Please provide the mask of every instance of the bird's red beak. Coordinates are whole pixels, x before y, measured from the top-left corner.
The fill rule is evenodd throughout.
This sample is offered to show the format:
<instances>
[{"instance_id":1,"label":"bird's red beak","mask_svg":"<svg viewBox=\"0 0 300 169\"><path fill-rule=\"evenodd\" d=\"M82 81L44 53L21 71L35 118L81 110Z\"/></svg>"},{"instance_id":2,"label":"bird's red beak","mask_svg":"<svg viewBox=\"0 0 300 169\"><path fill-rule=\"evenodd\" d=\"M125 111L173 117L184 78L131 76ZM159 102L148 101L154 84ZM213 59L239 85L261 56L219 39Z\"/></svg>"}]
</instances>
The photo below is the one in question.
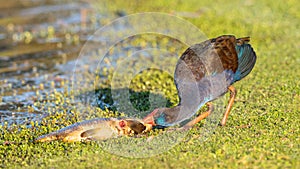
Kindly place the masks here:
<instances>
[{"instance_id":1,"label":"bird's red beak","mask_svg":"<svg viewBox=\"0 0 300 169\"><path fill-rule=\"evenodd\" d=\"M155 109L155 110L144 118L143 121L145 124L149 124L153 126L155 126L156 125L154 121L154 117L153 117L156 113L158 110L159 109Z\"/></svg>"}]
</instances>

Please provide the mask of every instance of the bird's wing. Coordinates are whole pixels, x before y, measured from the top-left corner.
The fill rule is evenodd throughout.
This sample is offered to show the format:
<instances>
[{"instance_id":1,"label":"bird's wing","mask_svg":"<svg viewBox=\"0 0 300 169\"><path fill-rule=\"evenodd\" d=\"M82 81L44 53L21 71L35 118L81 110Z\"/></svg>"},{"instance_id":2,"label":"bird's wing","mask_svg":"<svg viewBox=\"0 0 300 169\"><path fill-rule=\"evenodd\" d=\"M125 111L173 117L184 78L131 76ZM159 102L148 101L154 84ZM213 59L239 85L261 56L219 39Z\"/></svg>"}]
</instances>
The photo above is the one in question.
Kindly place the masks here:
<instances>
[{"instance_id":1,"label":"bird's wing","mask_svg":"<svg viewBox=\"0 0 300 169\"><path fill-rule=\"evenodd\" d=\"M184 52L178 61L176 66L174 78L180 100L182 98L183 92L189 89L184 89L186 83L196 83L201 81L205 77L207 77L221 73L225 70L227 70L232 73L235 73L238 67L238 57L235 48L237 41L235 37L231 35L225 35L212 39L208 40L190 47ZM205 85L205 82L200 84ZM202 86L197 85L201 88Z\"/></svg>"}]
</instances>

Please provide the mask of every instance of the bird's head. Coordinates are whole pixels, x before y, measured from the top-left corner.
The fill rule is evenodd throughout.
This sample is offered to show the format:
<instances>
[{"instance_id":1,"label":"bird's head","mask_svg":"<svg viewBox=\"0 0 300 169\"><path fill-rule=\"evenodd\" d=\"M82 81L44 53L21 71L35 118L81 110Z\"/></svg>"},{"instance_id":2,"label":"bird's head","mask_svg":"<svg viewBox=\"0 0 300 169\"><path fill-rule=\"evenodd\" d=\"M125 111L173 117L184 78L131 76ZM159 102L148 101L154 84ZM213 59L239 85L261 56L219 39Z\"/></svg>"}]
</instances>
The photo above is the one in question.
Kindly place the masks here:
<instances>
[{"instance_id":1,"label":"bird's head","mask_svg":"<svg viewBox=\"0 0 300 169\"><path fill-rule=\"evenodd\" d=\"M164 126L168 126L168 118L169 116L165 113L167 110L167 108L158 108L154 110L148 115L143 119L143 121L145 124L149 124L153 126L159 126L163 127Z\"/></svg>"}]
</instances>

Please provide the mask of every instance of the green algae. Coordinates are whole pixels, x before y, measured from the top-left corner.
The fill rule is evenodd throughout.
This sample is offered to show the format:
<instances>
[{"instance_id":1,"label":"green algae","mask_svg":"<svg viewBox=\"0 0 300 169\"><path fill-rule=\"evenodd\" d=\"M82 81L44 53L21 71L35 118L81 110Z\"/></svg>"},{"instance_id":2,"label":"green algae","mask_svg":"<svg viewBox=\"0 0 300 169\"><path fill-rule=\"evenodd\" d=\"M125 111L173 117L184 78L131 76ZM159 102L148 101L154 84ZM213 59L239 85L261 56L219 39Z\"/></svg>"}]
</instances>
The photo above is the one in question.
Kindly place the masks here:
<instances>
[{"instance_id":1,"label":"green algae","mask_svg":"<svg viewBox=\"0 0 300 169\"><path fill-rule=\"evenodd\" d=\"M122 9L129 13L149 11L158 11L171 13L187 19L203 30L210 38L223 34L234 34L238 36L251 36L251 43L256 51L258 58L255 68L245 79L235 85L238 91L237 98L226 126L216 128L213 134L204 142L200 141L202 123L197 125L187 133L186 137L172 148L152 157L142 158L133 158L123 157L106 151L103 147L107 142L99 144L95 142L81 143L65 143L57 141L46 143L38 144L31 142L37 137L79 121L97 117L116 117L125 116L124 112L108 109L104 110L79 103L74 104L76 96L91 91L89 87L78 93L58 92L49 93L45 100L40 100L35 103L37 107L47 110L48 115L39 122L33 121L26 125L0 126L0 156L2 168L60 168L64 167L89 168L299 168L299 134L299 111L300 99L299 68L299 50L294 50L299 47L299 10L297 10L297 1L288 1L283 4L271 1L266 1L257 3L253 1L235 1L201 2L197 0L185 1L175 1L168 2L154 1L132 1L128 2L114 1L109 10ZM142 72L135 77L130 85L131 93L130 99L138 110L146 110L150 107L148 103L149 93L156 92L168 100L168 107L176 104L178 100L173 78L169 74L154 70L150 72ZM106 83L97 83L96 91L109 93L110 81L105 78ZM113 70L106 69L99 79L103 76L108 77ZM119 142L130 143L132 138L120 138ZM112 100L108 97L102 101L112 105ZM158 134L165 131L157 130L153 134ZM111 140L111 145L117 140ZM92 73L91 77L98 76ZM92 77L91 82L96 81ZM155 39L153 44L158 43Z\"/></svg>"}]
</instances>

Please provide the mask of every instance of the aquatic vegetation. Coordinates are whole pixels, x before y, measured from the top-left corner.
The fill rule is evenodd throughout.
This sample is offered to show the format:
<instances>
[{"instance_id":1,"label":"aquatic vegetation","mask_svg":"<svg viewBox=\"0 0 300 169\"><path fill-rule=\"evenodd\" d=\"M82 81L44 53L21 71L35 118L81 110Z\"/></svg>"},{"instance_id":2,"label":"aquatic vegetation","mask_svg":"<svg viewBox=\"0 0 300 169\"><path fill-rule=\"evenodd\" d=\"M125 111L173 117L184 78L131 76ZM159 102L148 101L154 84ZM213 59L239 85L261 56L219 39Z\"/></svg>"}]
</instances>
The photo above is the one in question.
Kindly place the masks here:
<instances>
[{"instance_id":1,"label":"aquatic vegetation","mask_svg":"<svg viewBox=\"0 0 300 169\"><path fill-rule=\"evenodd\" d=\"M77 56L80 45L76 44L79 38L83 42L88 36L80 36L79 30L80 26L75 24L65 29L59 29L54 25L54 32L48 32L48 26L53 24L48 19L49 15L41 15L43 21L50 23L36 32L32 30L19 30L18 25L24 23L31 23L33 19L23 20L18 17L8 17L4 10L3 18L0 18L0 25L7 29L15 39L16 48L9 48L0 51L0 68L1 78L0 83L1 111L0 140L0 168L63 168L67 167L90 168L158 168L207 168L256 168L299 168L299 138L300 132L299 128L300 83L298 79L299 61L299 13L297 1L290 0L285 3L270 1L257 2L253 1L219 1L215 2L194 0L184 1L175 0L171 1L140 1L136 0L128 1L109 0L109 5L101 5L112 14L122 8L128 15L136 12L155 11L166 12L184 18L196 25L209 37L215 37L222 34L234 34L239 37L246 36L251 36L251 44L257 49L258 61L252 73L242 82L234 86L240 91L226 128L217 127L205 142L199 141L203 133L202 129L205 122L199 124L189 131L177 145L168 149L148 149L150 153L161 154L144 158L124 158L129 156L133 149L145 152L141 145L154 142L148 135L140 139L125 137L105 141L100 143L94 142L65 143L60 141L55 141L47 143L33 143L36 138L83 120L97 118L126 117L128 112L117 111L113 106L109 107L113 103L109 95L101 95L99 105L88 106L85 102L90 93L98 92L109 93L110 87L110 79L114 70L108 66L101 70L89 71L89 65L81 64L77 72L82 72L82 77L90 77L78 79L77 83L87 81L81 91L73 91L69 90L71 82L68 78L73 67L68 67ZM130 84L130 99L136 108L143 111L149 108L148 93L158 94L165 100L168 106L175 105L178 100L173 78L168 73L152 70L138 73ZM154 46L165 45L167 49L176 53L181 53L186 48L179 49L177 43L165 37L150 40L140 36L130 41L130 45ZM111 16L97 18L95 14L86 28L94 29L113 20ZM155 142L155 146L173 143L178 135L168 135L162 130L154 130L150 135L166 135L168 142ZM46 47L37 43L39 39L48 43ZM69 16L58 12L53 12L53 16ZM105 60L106 65L112 64L116 60ZM12 123L7 123L8 117L14 117ZM117 45L110 54L118 53ZM123 55L128 56L134 52L129 50ZM122 152L113 153L122 148ZM26 4L18 3L23 8Z\"/></svg>"}]
</instances>

